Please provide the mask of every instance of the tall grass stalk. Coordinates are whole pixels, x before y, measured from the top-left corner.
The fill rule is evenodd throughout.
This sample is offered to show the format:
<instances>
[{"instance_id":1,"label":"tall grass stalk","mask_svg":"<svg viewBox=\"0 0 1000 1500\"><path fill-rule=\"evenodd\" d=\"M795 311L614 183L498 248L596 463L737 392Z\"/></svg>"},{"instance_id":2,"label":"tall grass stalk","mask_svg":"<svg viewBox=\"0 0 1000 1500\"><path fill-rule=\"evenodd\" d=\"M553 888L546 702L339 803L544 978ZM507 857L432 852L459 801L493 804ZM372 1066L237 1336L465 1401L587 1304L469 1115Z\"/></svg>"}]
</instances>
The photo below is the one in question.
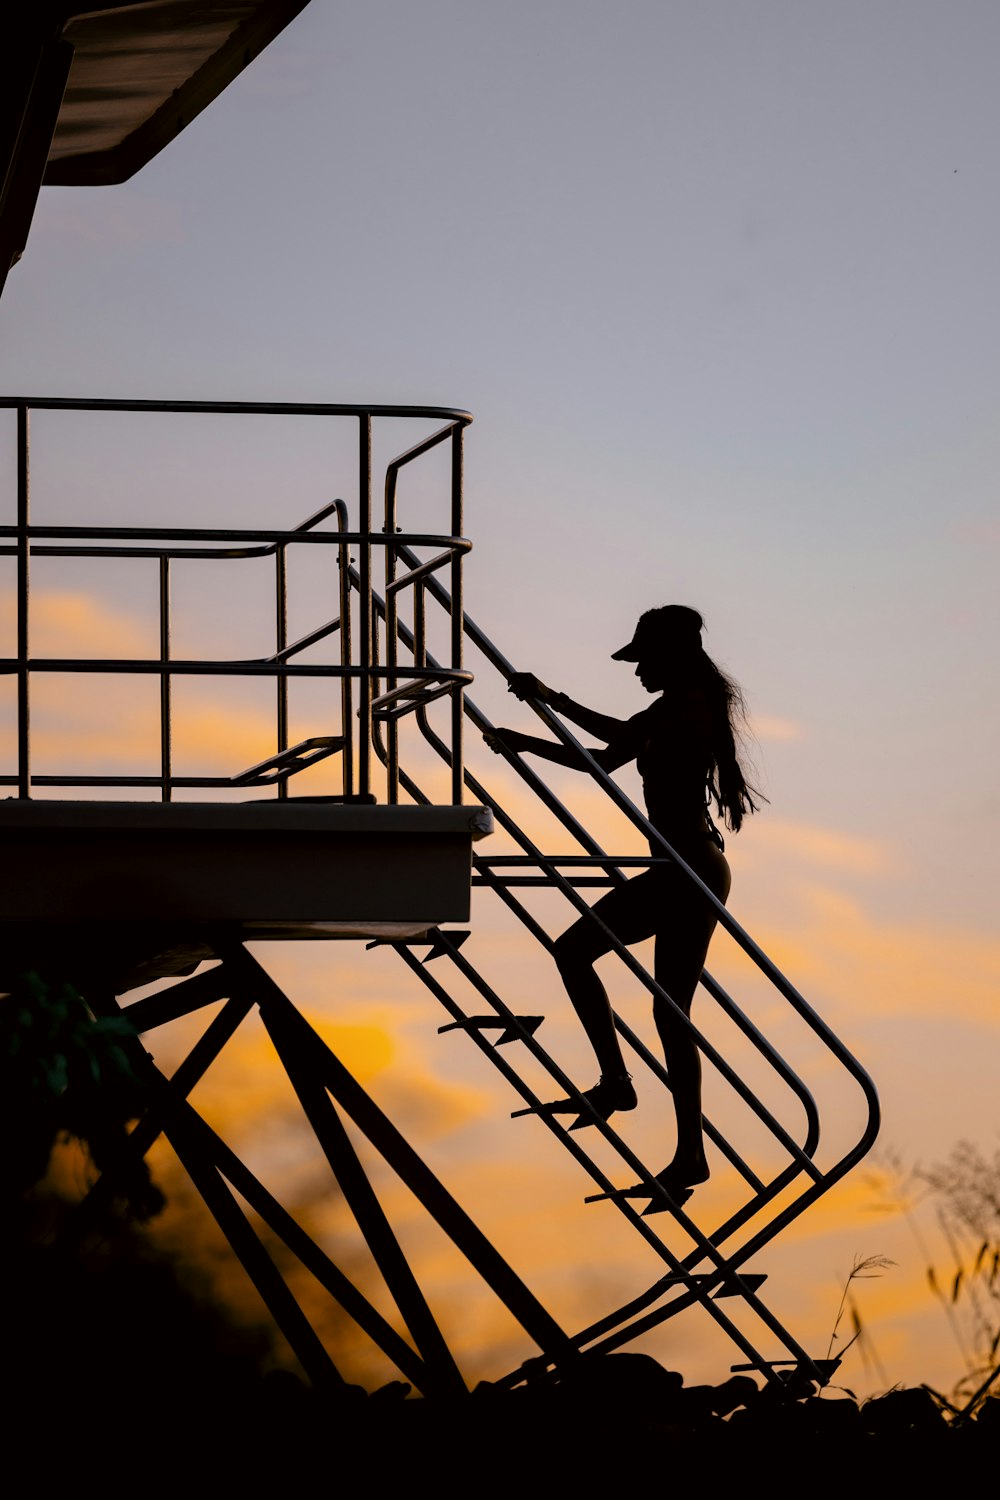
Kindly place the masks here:
<instances>
[{"instance_id":1,"label":"tall grass stalk","mask_svg":"<svg viewBox=\"0 0 1000 1500\"><path fill-rule=\"evenodd\" d=\"M851 1292L853 1281L863 1279L876 1279L897 1263L882 1255L862 1257L856 1255L851 1270L844 1283L840 1301L829 1342L826 1356L827 1360L833 1357L834 1347L840 1337L839 1330L846 1311L849 1315L854 1332L837 1354L841 1361L850 1348L857 1342L866 1369L874 1366L883 1382L885 1377L874 1349L865 1331L856 1302Z\"/></svg>"}]
</instances>

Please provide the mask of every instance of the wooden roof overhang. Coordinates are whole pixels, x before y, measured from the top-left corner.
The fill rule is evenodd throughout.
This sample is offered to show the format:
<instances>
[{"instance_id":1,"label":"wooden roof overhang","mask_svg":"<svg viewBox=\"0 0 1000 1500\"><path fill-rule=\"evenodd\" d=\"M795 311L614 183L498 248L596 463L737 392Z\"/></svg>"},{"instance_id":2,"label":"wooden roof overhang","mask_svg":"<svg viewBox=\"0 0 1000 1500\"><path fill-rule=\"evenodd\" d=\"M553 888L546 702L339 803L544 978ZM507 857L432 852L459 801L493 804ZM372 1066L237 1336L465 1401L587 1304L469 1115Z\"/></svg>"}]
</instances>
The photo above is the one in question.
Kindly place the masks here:
<instances>
[{"instance_id":1,"label":"wooden roof overhang","mask_svg":"<svg viewBox=\"0 0 1000 1500\"><path fill-rule=\"evenodd\" d=\"M105 185L126 181L171 141L304 9L309 0L141 0L137 3L88 6L57 0L25 0L5 8L0 24L0 281L23 250L40 184Z\"/></svg>"}]
</instances>

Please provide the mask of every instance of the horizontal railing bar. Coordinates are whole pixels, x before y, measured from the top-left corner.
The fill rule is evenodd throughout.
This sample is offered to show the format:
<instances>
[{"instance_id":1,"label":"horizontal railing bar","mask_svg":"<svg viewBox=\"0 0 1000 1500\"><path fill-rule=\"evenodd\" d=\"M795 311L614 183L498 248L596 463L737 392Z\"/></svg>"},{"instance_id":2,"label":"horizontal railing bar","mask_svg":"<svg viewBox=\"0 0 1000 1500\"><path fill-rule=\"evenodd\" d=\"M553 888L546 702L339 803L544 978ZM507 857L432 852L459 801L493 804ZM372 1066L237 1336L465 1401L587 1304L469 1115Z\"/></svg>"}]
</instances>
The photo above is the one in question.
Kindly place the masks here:
<instances>
[{"instance_id":1,"label":"horizontal railing bar","mask_svg":"<svg viewBox=\"0 0 1000 1500\"><path fill-rule=\"evenodd\" d=\"M186 547L180 552L159 547L80 547L36 546L30 541L31 529L27 526L28 544L32 556L71 556L75 558L99 556L152 556L164 561L172 556L191 558L260 558L274 555L278 545L245 547ZM322 506L294 529L298 532L309 531L336 512L338 521L343 507L343 499L331 499L330 504ZM0 555L9 556L18 551L18 547L0 547ZM4 534L4 528L0 527L0 534Z\"/></svg>"},{"instance_id":2,"label":"horizontal railing bar","mask_svg":"<svg viewBox=\"0 0 1000 1500\"><path fill-rule=\"evenodd\" d=\"M77 658L28 658L25 664L6 657L0 659L0 675L12 675L24 664L34 672L118 675L136 674L155 675L276 676L308 676L374 678L385 675L385 669L377 666L344 667L339 665L309 664L268 661L214 661L158 660L138 658L112 659ZM416 681L442 681L465 684L474 680L471 672L445 668L401 667L398 674Z\"/></svg>"},{"instance_id":3,"label":"horizontal railing bar","mask_svg":"<svg viewBox=\"0 0 1000 1500\"><path fill-rule=\"evenodd\" d=\"M201 541L209 538L224 542L326 545L342 546L368 544L386 546L392 543L404 543L410 546L439 546L464 555L472 550L471 539L440 533L412 533L389 536L383 533L260 528L72 526L68 525L34 524L23 529L29 538L82 540ZM21 536L22 528L6 524L0 527L0 537L15 538ZM111 549L108 555L129 555L125 548ZM12 549L3 549L9 556Z\"/></svg>"},{"instance_id":4,"label":"horizontal railing bar","mask_svg":"<svg viewBox=\"0 0 1000 1500\"><path fill-rule=\"evenodd\" d=\"M146 558L161 559L204 559L231 560L273 556L276 549L272 546L233 548L180 548L81 546L38 544L30 543L31 557L121 558L130 559ZM18 554L18 547L0 546L0 556L13 556Z\"/></svg>"},{"instance_id":5,"label":"horizontal railing bar","mask_svg":"<svg viewBox=\"0 0 1000 1500\"><path fill-rule=\"evenodd\" d=\"M33 786L126 787L142 788L149 787L162 788L163 776L139 776L40 775L31 774ZM170 787L246 789L238 786L231 777L193 777L171 776L169 780ZM9 775L0 775L0 785L17 785L18 777Z\"/></svg>"},{"instance_id":6,"label":"horizontal railing bar","mask_svg":"<svg viewBox=\"0 0 1000 1500\"><path fill-rule=\"evenodd\" d=\"M243 558L273 556L277 549L277 544L236 548L185 549L181 551L165 551L161 549L137 548L101 548L42 546L33 545L30 540L31 530L30 525L25 534L29 536L29 549L32 555L79 557L120 557L153 557L163 561L172 557ZM309 531L336 512L340 525L341 513L347 514L343 500L334 500L321 508L294 529L298 534ZM0 555L15 555L20 549L2 547ZM0 534L5 534L5 528L0 528Z\"/></svg>"},{"instance_id":7,"label":"horizontal railing bar","mask_svg":"<svg viewBox=\"0 0 1000 1500\"><path fill-rule=\"evenodd\" d=\"M336 403L294 403L169 401L97 398L0 397L0 409L26 408L30 410L132 412L187 414L238 414L410 418L447 421L465 427L473 421L472 415L460 409L421 406L351 405Z\"/></svg>"}]
</instances>

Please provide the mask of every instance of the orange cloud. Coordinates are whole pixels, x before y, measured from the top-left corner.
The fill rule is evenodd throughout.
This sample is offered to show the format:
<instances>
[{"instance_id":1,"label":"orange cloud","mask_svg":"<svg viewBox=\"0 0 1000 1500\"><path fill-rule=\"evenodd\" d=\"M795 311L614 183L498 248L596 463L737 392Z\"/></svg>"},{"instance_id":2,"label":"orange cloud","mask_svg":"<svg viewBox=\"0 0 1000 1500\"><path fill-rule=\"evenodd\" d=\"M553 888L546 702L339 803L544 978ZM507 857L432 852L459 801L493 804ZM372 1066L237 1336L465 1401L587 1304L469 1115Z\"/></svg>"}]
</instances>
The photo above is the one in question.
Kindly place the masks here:
<instances>
[{"instance_id":1,"label":"orange cloud","mask_svg":"<svg viewBox=\"0 0 1000 1500\"><path fill-rule=\"evenodd\" d=\"M889 874L897 868L897 862L892 850L882 841L821 826L782 821L768 815L748 822L740 836L739 861L741 868L752 868L763 860L787 862L789 876L793 875L805 865L840 874L867 876Z\"/></svg>"},{"instance_id":2,"label":"orange cloud","mask_svg":"<svg viewBox=\"0 0 1000 1500\"><path fill-rule=\"evenodd\" d=\"M31 595L30 643L32 655L40 657L67 657L128 658L159 655L156 620L145 620L125 611L117 610L95 597L83 592L45 590L36 586ZM12 643L16 637L16 595L11 591L0 592L0 633Z\"/></svg>"},{"instance_id":3,"label":"orange cloud","mask_svg":"<svg viewBox=\"0 0 1000 1500\"><path fill-rule=\"evenodd\" d=\"M802 889L799 911L790 913L785 927L764 934L762 946L795 982L835 996L840 1004L866 1014L948 1016L954 1019L990 1025L999 1023L997 996L1000 991L1000 940L990 935L942 924L885 922L872 918L855 898L818 884Z\"/></svg>"},{"instance_id":4,"label":"orange cloud","mask_svg":"<svg viewBox=\"0 0 1000 1500\"><path fill-rule=\"evenodd\" d=\"M262 709L201 705L173 715L173 747L176 767L185 766L184 774L224 775L235 774L274 755L276 745L276 724L274 714Z\"/></svg>"},{"instance_id":5,"label":"orange cloud","mask_svg":"<svg viewBox=\"0 0 1000 1500\"><path fill-rule=\"evenodd\" d=\"M429 1063L419 1040L409 1038L405 1050L400 1047L398 1034L373 1021L331 1019L329 1013L316 1014L301 1006L300 1011L351 1074L378 1099L382 1108L422 1140L431 1140L462 1129L489 1109L486 1092L473 1084L443 1078ZM260 1131L262 1121L284 1133L306 1128L299 1103L289 1087L282 1064L255 1010L244 1022L198 1086L196 1104L205 1117L223 1136L234 1141ZM208 1025L213 1009L178 1021L143 1038L162 1070L172 1072Z\"/></svg>"},{"instance_id":6,"label":"orange cloud","mask_svg":"<svg viewBox=\"0 0 1000 1500\"><path fill-rule=\"evenodd\" d=\"M36 774L89 773L155 774L159 764L159 697L156 679L109 675L69 677L38 674L32 684L32 733L33 767ZM276 743L275 713L257 685L186 681L175 685L172 720L175 774L233 775L273 754ZM37 657L156 658L159 648L155 624L113 607L86 593L35 591L32 596L31 651ZM0 629L12 653L16 634L16 600L10 591L0 594ZM8 765L17 757L12 701L0 730L0 755ZM311 775L326 778L337 773L326 768ZM319 730L306 727L302 736Z\"/></svg>"},{"instance_id":7,"label":"orange cloud","mask_svg":"<svg viewBox=\"0 0 1000 1500\"><path fill-rule=\"evenodd\" d=\"M35 680L32 705L32 740L34 773L157 774L160 739L159 699L155 683L149 678L137 683L120 676L76 679L67 689L67 678ZM234 775L275 753L275 719L263 709L198 706L173 713L173 762L175 775ZM16 730L10 723L0 730L0 754L10 763L16 755Z\"/></svg>"}]
</instances>

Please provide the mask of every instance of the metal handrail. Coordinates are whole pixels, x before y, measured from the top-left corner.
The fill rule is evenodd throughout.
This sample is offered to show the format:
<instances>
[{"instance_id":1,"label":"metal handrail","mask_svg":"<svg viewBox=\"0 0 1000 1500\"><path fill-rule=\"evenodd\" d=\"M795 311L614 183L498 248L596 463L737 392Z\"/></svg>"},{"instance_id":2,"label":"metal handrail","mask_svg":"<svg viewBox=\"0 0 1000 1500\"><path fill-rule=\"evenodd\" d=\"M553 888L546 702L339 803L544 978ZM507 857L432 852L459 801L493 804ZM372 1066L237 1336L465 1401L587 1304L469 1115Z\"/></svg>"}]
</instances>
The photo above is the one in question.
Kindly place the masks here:
<instances>
[{"instance_id":1,"label":"metal handrail","mask_svg":"<svg viewBox=\"0 0 1000 1500\"><path fill-rule=\"evenodd\" d=\"M472 984L512 1029L521 1032L521 1040L562 1089L585 1105L577 1089L495 993L461 955L453 952L451 957ZM627 1204L620 1205L636 1231L669 1266L675 1280L688 1280L686 1266L643 1218L637 1215ZM698 1285L688 1300L701 1302L739 1348L749 1354L756 1368L764 1368L764 1362L735 1326L709 1298L714 1284L711 1279ZM712 1260L720 1277L730 1273L733 1262L720 1256L721 1238L715 1234L707 1236L681 1212L674 1211L698 1247L698 1253ZM758 1207L772 1194L745 1165L722 1135L706 1120L706 1132L757 1192L756 1203ZM774 1331L806 1369L812 1367L808 1356L761 1302L750 1292L747 1299L764 1323ZM473 1039L528 1103L537 1106L540 1102L515 1071L473 1030ZM560 1132L561 1142L605 1191L614 1189L601 1170L571 1136ZM457 1019L464 1015L442 986L402 948L402 955L413 970ZM600 1131L614 1142L622 1159L641 1177L652 1182L646 1167L603 1121ZM638 1052L665 1085L670 1087L664 1069L618 1020L618 1027L629 1037ZM465 781L478 799L498 809L483 787L466 770ZM520 907L521 918L542 944L551 950L551 940ZM411 778L401 771L401 779L417 800L427 801ZM439 751L447 753L445 746L424 721L421 729ZM474 720L482 718L471 701L467 703L467 712ZM592 917L591 909L571 894L580 911ZM503 890L498 891L511 906L516 905ZM556 1126L543 1115L544 1122L555 1132ZM377 738L374 743L380 754L385 754ZM561 884L557 875L552 884ZM787 1169L782 1182L790 1177ZM789 1143L798 1156L794 1142ZM522 844L529 846L521 834Z\"/></svg>"},{"instance_id":2,"label":"metal handrail","mask_svg":"<svg viewBox=\"0 0 1000 1500\"><path fill-rule=\"evenodd\" d=\"M344 405L331 403L78 400L73 398L0 398L0 407L17 411L17 524L0 526L0 556L17 556L18 585L17 656L0 658L0 675L17 675L18 727L17 775L0 775L0 786L16 786L22 799L31 796L31 787L159 787L162 799L171 800L174 790L232 785L233 777L179 777L173 774L171 686L176 676L268 677L276 681L276 755L288 751L288 684L291 678L327 677L341 680L343 795L346 800L355 797L354 683L359 684L360 717L357 796L370 801L370 742L374 715L410 712L420 700L450 693L460 704L463 687L472 679L461 666L461 631L457 632L457 657L450 666L395 672L401 703L380 693L371 625L372 547L382 548L390 571L399 539L410 546L433 546L444 550L428 563L419 565L419 580L398 579L397 591L412 582L415 588L428 572L450 563L452 579L461 581L462 561L472 545L461 534L461 435L472 419L464 410L423 406ZM34 409L53 412L224 414L348 417L359 421L360 526L349 531L347 508L340 498L330 502L296 528L36 525L29 519L29 413ZM31 775L30 684L33 673L157 675L160 683L160 770L157 776ZM155 658L31 657L29 649L30 556L117 559L153 558L158 563L159 650ZM170 583L172 563L194 559L230 560L273 556L275 560L275 652L253 659L181 660L171 655ZM451 440L450 518L460 523L448 533L371 531L372 420L397 417L444 421L445 426L390 461L385 481L394 509L397 479L402 468L439 443ZM339 615L294 642L287 641L288 585L286 563L290 545L335 546L339 568ZM340 663L317 666L294 659L309 647L340 631ZM359 660L354 660L351 547L359 548L361 608ZM288 795L288 776L307 762L289 761L271 780L280 799ZM335 516L335 530L316 530L322 521ZM461 766L461 732L456 739L456 766Z\"/></svg>"},{"instance_id":3,"label":"metal handrail","mask_svg":"<svg viewBox=\"0 0 1000 1500\"><path fill-rule=\"evenodd\" d=\"M473 422L472 413L456 408L420 405L316 403L230 402L98 398L0 397L0 409L25 409L30 410L224 415L228 414L376 418L410 418L448 421L465 427Z\"/></svg>"},{"instance_id":4,"label":"metal handrail","mask_svg":"<svg viewBox=\"0 0 1000 1500\"><path fill-rule=\"evenodd\" d=\"M874 1141L879 1126L879 1100L873 1083L867 1072L722 903L574 735L548 707L532 702L537 714L563 744L572 748L582 757L593 778L632 824L682 870L688 879L714 907L717 920L848 1071L860 1086L869 1108L869 1124L859 1141L860 1156L864 1155ZM469 638L509 683L516 670L470 617L464 615L464 629ZM436 578L429 578L426 585L444 608L452 608ZM518 764L514 766L524 780L523 768ZM398 549L404 557L407 549L401 545ZM483 727L491 727L483 715ZM599 854L603 852L595 848L590 852Z\"/></svg>"},{"instance_id":5,"label":"metal handrail","mask_svg":"<svg viewBox=\"0 0 1000 1500\"><path fill-rule=\"evenodd\" d=\"M806 1113L807 1133L803 1147L798 1146L779 1123L761 1105L720 1055L682 1012L678 1012L703 1052L785 1147L802 1170L817 1179L821 1175L811 1162L819 1141L819 1119L814 1100L804 1084L721 988L715 985L717 1001L800 1099ZM490 807L494 814L528 853L529 861L545 870L547 885L561 890L584 917L598 925L614 951L650 992L673 1006L673 1002L631 952L575 892L580 883L561 876L558 868L568 861L562 856L547 857L533 845L482 784L467 770L464 779L477 800ZM520 904L507 894L510 882L488 875L488 882L549 952L554 944ZM670 1086L665 1070L620 1017L615 1017L616 1027L666 1087ZM706 1120L706 1133L758 1192L764 1187L720 1133ZM659 862L652 858L629 858L621 861L602 853L594 862L612 867L618 874L621 866L640 864L647 867ZM448 749L425 720L421 724L422 734L443 759ZM480 730L493 728L470 699L465 711ZM494 862L474 857L474 869L488 873ZM406 778L408 791L426 801L411 778ZM552 1075L562 1087L566 1082L561 1073ZM535 773L526 773L523 779L533 783ZM540 1048L538 1058L549 1062ZM376 749L383 754L376 736Z\"/></svg>"},{"instance_id":6,"label":"metal handrail","mask_svg":"<svg viewBox=\"0 0 1000 1500\"><path fill-rule=\"evenodd\" d=\"M604 885L624 879L622 869L636 864L675 863L713 903L720 923L859 1085L867 1106L867 1122L855 1145L822 1170L813 1161L819 1144L819 1117L814 1100L800 1078L708 972L702 978L710 994L799 1098L807 1114L807 1139L798 1147L768 1112L747 1098L747 1090L688 1018L678 1012L702 1052L712 1060L769 1127L793 1159L769 1184L761 1183L707 1121L706 1130L746 1179L755 1196L708 1236L679 1209L673 1212L695 1243L695 1250L675 1265L684 1281L706 1257L718 1266L718 1246L778 1197L803 1171L811 1181L804 1191L767 1220L725 1263L730 1270L743 1263L852 1168L873 1144L879 1125L878 1097L868 1074L813 1009L561 721L538 704L532 705L558 739L578 751L594 778L661 855L617 860L603 852L535 772L512 753L506 756L519 775L589 852L583 856L546 856L527 839L517 824L467 769L464 782L526 852L520 856L473 856L478 879L492 887L542 945L551 950L552 940L509 890L525 878L497 875L498 866L529 864L542 872L546 883L560 890L580 912L603 928L613 950L654 995L673 1003L576 892L582 881L561 875L559 866L601 866ZM679 1309L677 1301L602 1335L601 1348L618 1347ZM462 616L466 634L509 683L515 669L467 615ZM395 632L416 663L434 665L423 644L422 601L412 633L397 624ZM474 1039L529 1102L539 1104L512 1068L473 1030ZM530 1034L521 1028L523 1042L572 1096L578 1093ZM569 1136L543 1115L544 1121L602 1185L607 1186L602 1174ZM667 1074L619 1017L615 1025L669 1088ZM421 596L426 588L438 604L456 614L445 589L428 571L419 584ZM421 733L443 759L449 752L421 709L416 716ZM648 1173L606 1123L597 1122L625 1160L648 1181ZM503 1019L519 1030L517 1020L483 981L476 986ZM494 727L468 698L464 712L481 731ZM617 1205L648 1240L648 1226L623 1200ZM413 779L400 769L399 779L416 801L427 800ZM412 961L410 965L443 1001L447 992ZM417 561L401 539L396 549L402 562L413 569ZM390 601L374 601L389 636ZM747 1297L758 1312L790 1341L753 1296ZM476 972L466 959L453 955L473 984ZM388 752L376 736L372 743L384 759ZM463 1014L449 999L444 1001L454 1016ZM583 1330L580 1346L595 1330Z\"/></svg>"},{"instance_id":7,"label":"metal handrail","mask_svg":"<svg viewBox=\"0 0 1000 1500\"><path fill-rule=\"evenodd\" d=\"M414 586L416 612L422 617L425 585L431 574L447 562L451 564L450 597L459 601L459 609L451 613L450 657L454 667L462 667L464 640L462 609L462 572L458 555L452 547L435 558L421 563L406 547L409 571L402 579L396 576L396 560L405 541L397 532L397 498L399 474L402 468L451 437L452 443L451 529L453 537L461 536L464 528L463 503L462 431L458 427L442 429L397 458L387 466L385 486L384 533L395 542L386 553L386 624L387 702L393 702L397 690L398 593L405 586ZM463 779L460 768L463 719L462 691L459 687L452 695L452 741L458 748L458 759L452 770L452 802L460 804L463 794ZM399 784L398 725L391 719L388 725L388 793L390 802L397 801Z\"/></svg>"}]
</instances>

